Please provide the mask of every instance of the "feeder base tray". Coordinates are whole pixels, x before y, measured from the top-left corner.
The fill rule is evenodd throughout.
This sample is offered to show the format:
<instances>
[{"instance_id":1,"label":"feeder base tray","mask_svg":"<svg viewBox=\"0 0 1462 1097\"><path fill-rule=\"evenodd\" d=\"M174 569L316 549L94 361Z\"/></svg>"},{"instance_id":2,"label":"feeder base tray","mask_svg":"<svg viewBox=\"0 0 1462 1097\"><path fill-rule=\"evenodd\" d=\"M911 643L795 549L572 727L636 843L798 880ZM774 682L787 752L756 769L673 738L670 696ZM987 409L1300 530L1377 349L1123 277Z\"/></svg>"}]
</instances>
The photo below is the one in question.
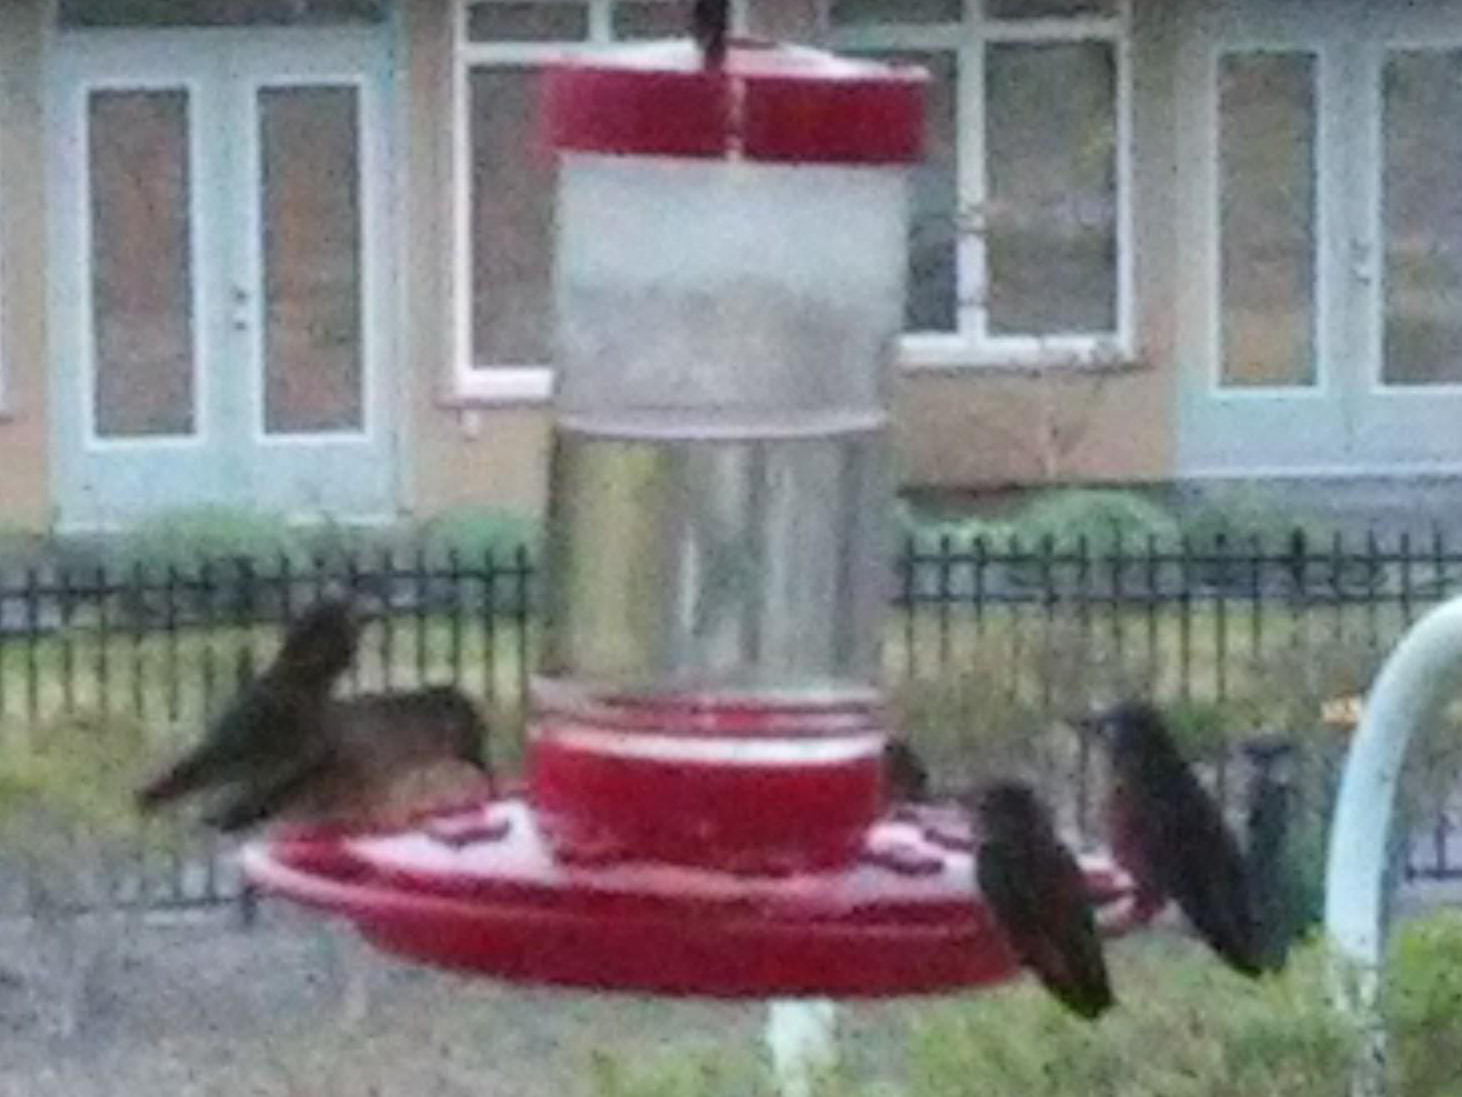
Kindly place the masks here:
<instances>
[{"instance_id":1,"label":"feeder base tray","mask_svg":"<svg viewBox=\"0 0 1462 1097\"><path fill-rule=\"evenodd\" d=\"M252 843L243 850L244 872L260 889L351 920L376 947L417 961L516 981L657 994L741 998L820 996L849 998L944 992L1005 981L1019 973L1013 957L975 889L969 822L953 808L900 805L870 827L859 860L843 871L753 877L628 860L575 864L557 859L528 800L514 795L425 817L408 830L357 835L305 831ZM1132 901L1130 881L1103 856L1081 857L1104 933L1127 933L1143 918Z\"/></svg>"}]
</instances>

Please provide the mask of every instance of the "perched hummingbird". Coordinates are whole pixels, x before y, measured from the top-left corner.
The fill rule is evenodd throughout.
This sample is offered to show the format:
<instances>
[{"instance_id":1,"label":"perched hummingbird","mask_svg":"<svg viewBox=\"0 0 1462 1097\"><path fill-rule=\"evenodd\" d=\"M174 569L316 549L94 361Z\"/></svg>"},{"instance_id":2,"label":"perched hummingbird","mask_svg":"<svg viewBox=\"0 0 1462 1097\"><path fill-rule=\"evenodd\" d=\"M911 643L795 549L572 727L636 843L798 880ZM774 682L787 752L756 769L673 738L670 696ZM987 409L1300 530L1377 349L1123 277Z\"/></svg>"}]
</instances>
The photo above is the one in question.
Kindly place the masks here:
<instances>
[{"instance_id":1,"label":"perched hummingbird","mask_svg":"<svg viewBox=\"0 0 1462 1097\"><path fill-rule=\"evenodd\" d=\"M929 775L924 762L909 743L900 739L889 738L886 742L883 759L885 788L888 798L895 801L912 802L918 803L927 801L929 792Z\"/></svg>"},{"instance_id":2,"label":"perched hummingbird","mask_svg":"<svg viewBox=\"0 0 1462 1097\"><path fill-rule=\"evenodd\" d=\"M229 783L254 779L321 759L327 750L324 715L334 683L349 666L355 654L359 628L349 604L331 598L314 604L289 626L276 659L236 697L209 729L204 741L137 793L138 809L149 813L178 798Z\"/></svg>"},{"instance_id":3,"label":"perched hummingbird","mask_svg":"<svg viewBox=\"0 0 1462 1097\"><path fill-rule=\"evenodd\" d=\"M700 48L707 68L719 68L723 62L726 50L729 12L729 0L694 0L692 15L692 36Z\"/></svg>"},{"instance_id":4,"label":"perched hummingbird","mask_svg":"<svg viewBox=\"0 0 1462 1097\"><path fill-rule=\"evenodd\" d=\"M1158 711L1150 704L1128 701L1109 710L1092 721L1110 751L1113 781L1108 813L1114 856L1136 883L1139 903L1153 909L1167 899L1174 899L1204 941L1233 969L1255 978L1265 969L1263 941L1246 862L1217 805L1205 791L1174 744Z\"/></svg>"},{"instance_id":5,"label":"perched hummingbird","mask_svg":"<svg viewBox=\"0 0 1462 1097\"><path fill-rule=\"evenodd\" d=\"M492 774L486 751L488 731L474 704L456 688L440 686L357 697L331 703L324 713L326 750L302 766L281 768L267 780L246 784L207 816L208 822L223 832L236 832L264 822L286 821L356 825L388 825L403 822L422 809L481 790L492 791Z\"/></svg>"},{"instance_id":6,"label":"perched hummingbird","mask_svg":"<svg viewBox=\"0 0 1462 1097\"><path fill-rule=\"evenodd\" d=\"M1067 1009L1086 1020L1095 1020L1115 1002L1083 874L1073 855L1060 841L1044 807L1029 786L1013 782L997 782L976 793L967 804L977 833L976 879L982 895L1018 958Z\"/></svg>"}]
</instances>

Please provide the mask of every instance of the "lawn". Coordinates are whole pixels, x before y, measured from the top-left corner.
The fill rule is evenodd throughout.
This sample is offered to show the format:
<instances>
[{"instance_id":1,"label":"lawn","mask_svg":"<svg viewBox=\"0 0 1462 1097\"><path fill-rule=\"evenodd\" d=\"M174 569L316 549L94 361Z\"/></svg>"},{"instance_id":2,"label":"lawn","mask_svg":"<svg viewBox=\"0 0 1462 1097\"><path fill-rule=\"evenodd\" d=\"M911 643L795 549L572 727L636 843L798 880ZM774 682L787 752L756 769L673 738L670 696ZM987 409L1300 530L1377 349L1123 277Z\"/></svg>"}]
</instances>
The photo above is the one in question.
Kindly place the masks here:
<instances>
[{"instance_id":1,"label":"lawn","mask_svg":"<svg viewBox=\"0 0 1462 1097\"><path fill-rule=\"evenodd\" d=\"M105 981L83 1035L68 1041L50 1040L13 1012L0 1027L0 1095L22 1097L203 1097L771 1097L773 1092L761 1042L763 1007L514 987L375 960L371 1012L357 1029L341 1024L335 987L339 976L318 936L300 931L298 918L280 911L249 934L218 925L158 928L135 934ZM840 1015L841 1070L825 1082L822 1097L1334 1097L1346 1091L1347 1031L1326 1003L1318 950L1301 952L1285 976L1256 985L1231 974L1188 940L1157 932L1115 944L1109 952L1121 1006L1094 1026L1071 1019L1027 980L983 993L847 1005ZM1462 916L1443 914L1405 925L1393 964L1394 1097L1452 1097L1462 1036L1455 996L1462 991Z\"/></svg>"}]
</instances>

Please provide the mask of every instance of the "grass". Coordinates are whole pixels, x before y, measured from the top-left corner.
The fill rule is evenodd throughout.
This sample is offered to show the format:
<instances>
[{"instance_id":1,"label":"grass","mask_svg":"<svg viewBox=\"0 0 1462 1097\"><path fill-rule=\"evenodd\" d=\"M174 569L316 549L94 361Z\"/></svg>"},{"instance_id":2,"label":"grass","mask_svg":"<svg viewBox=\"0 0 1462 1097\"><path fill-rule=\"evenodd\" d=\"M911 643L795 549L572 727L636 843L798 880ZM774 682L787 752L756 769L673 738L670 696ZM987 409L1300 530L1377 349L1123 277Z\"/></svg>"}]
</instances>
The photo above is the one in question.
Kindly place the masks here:
<instances>
[{"instance_id":1,"label":"grass","mask_svg":"<svg viewBox=\"0 0 1462 1097\"><path fill-rule=\"evenodd\" d=\"M1071 1019L1029 980L979 994L850 1008L844 1015L841 1064L831 1077L822 1078L817 1097L1330 1097L1346 1091L1352 1048L1348 1024L1329 1006L1323 949L1312 943L1297 953L1284 975L1255 984L1231 974L1191 942L1154 934L1115 945L1109 955L1121 1005L1094 1026ZM1462 1043L1462 914L1448 912L1406 924L1398 935L1390 975L1393 1097L1442 1097L1456 1092L1456 1062ZM753 1050L668 1049L657 1055L601 1051L590 1064L597 1097L725 1097L775 1093L767 1064Z\"/></svg>"}]
</instances>

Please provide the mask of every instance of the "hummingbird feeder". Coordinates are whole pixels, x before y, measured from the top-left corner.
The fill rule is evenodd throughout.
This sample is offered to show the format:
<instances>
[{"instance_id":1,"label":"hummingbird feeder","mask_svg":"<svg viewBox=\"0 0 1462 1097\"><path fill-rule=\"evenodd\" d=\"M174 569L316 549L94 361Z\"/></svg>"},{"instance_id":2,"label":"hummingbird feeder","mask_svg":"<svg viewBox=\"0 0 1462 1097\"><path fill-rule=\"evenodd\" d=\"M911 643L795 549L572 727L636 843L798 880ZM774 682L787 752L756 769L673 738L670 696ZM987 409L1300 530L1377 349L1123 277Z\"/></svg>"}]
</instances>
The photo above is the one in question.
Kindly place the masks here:
<instances>
[{"instance_id":1,"label":"hummingbird feeder","mask_svg":"<svg viewBox=\"0 0 1462 1097\"><path fill-rule=\"evenodd\" d=\"M922 154L925 74L920 70L770 43L733 39L722 64L706 68L689 40L623 47L551 65L544 78L543 133L557 164L556 359L545 644L533 683L528 772L521 790L437 813L396 832L276 835L245 848L245 871L264 890L347 917L378 947L423 962L515 980L589 988L722 997L877 996L944 991L1013 978L1016 962L977 894L969 822L957 809L888 803L881 776L886 723L879 669L890 543L889 381L905 297L909 170ZM1100 915L1123 906L1129 883L1108 861L1084 864Z\"/></svg>"}]
</instances>

